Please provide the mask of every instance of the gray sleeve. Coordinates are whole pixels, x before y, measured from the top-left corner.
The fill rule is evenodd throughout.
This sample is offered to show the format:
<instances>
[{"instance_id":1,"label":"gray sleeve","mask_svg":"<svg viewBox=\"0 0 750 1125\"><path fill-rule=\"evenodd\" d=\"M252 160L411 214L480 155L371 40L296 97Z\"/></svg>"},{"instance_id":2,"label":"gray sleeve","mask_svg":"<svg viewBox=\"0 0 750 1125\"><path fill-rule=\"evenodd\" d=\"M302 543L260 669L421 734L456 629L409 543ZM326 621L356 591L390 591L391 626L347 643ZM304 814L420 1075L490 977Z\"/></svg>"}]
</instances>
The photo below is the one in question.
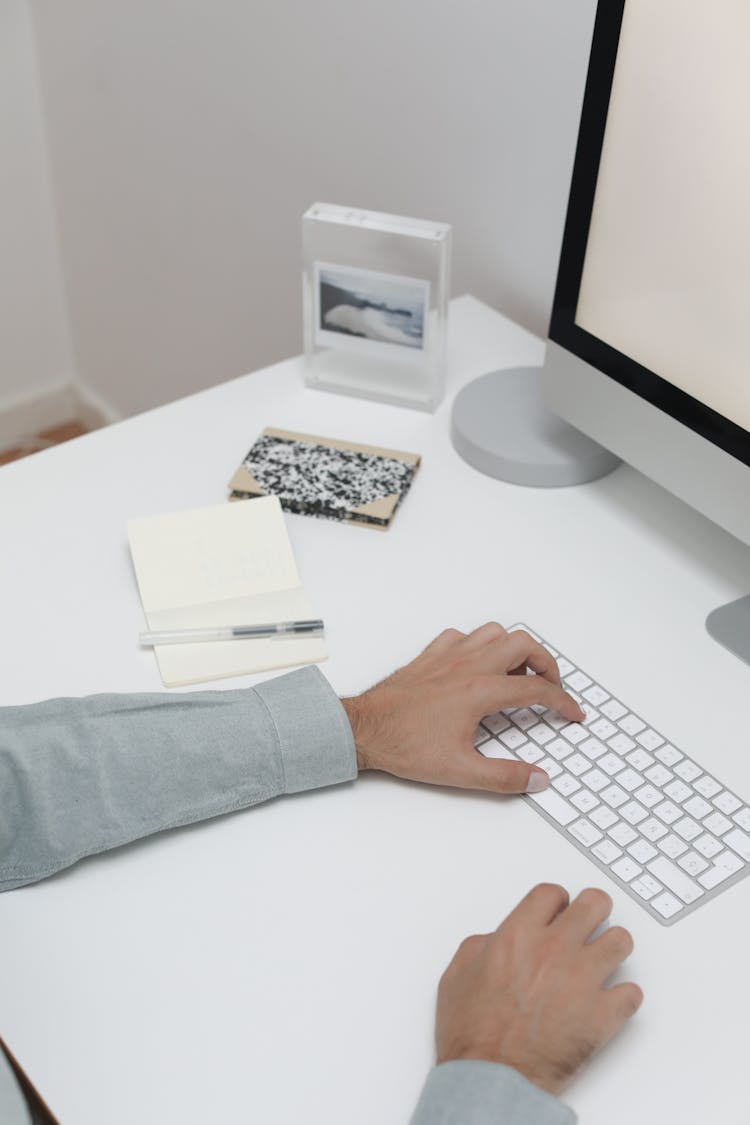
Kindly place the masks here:
<instances>
[{"instance_id":1,"label":"gray sleeve","mask_svg":"<svg viewBox=\"0 0 750 1125\"><path fill-rule=\"evenodd\" d=\"M428 1076L410 1125L574 1125L576 1118L572 1110L557 1099L529 1082L517 1071L501 1064L476 1060L461 1060L444 1063L434 1068Z\"/></svg>"},{"instance_id":2,"label":"gray sleeve","mask_svg":"<svg viewBox=\"0 0 750 1125\"><path fill-rule=\"evenodd\" d=\"M175 694L101 695L51 700L26 706L0 708L0 891L38 880L91 855L168 828L184 825L259 803L273 797L353 779L357 773L353 736L345 711L325 678L315 666L277 677L253 689Z\"/></svg>"}]
</instances>

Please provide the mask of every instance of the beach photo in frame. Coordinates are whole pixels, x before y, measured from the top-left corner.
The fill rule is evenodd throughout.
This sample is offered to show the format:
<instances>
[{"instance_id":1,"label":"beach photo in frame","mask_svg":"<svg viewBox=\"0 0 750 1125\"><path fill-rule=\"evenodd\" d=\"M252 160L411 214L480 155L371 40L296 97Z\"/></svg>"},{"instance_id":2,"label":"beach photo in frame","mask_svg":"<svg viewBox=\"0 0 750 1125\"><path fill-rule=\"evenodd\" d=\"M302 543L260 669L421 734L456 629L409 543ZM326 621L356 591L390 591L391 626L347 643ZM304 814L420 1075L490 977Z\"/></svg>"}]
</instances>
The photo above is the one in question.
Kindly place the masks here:
<instances>
[{"instance_id":1,"label":"beach photo in frame","mask_svg":"<svg viewBox=\"0 0 750 1125\"><path fill-rule=\"evenodd\" d=\"M448 224L316 203L303 215L303 293L306 382L312 387L433 411L444 394L444 345L447 305L451 228Z\"/></svg>"}]
</instances>

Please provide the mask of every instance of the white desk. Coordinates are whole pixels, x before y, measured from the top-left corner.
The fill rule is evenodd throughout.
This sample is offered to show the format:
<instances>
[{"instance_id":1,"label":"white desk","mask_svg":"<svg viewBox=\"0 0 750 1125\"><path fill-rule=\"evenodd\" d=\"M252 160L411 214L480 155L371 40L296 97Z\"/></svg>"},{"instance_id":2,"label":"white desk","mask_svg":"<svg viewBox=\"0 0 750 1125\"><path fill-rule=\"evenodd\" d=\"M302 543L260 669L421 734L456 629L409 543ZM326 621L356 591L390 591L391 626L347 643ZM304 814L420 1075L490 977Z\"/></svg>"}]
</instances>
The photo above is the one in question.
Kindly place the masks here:
<instances>
[{"instance_id":1,"label":"white desk","mask_svg":"<svg viewBox=\"0 0 750 1125\"><path fill-rule=\"evenodd\" d=\"M407 1120L431 1060L433 1001L438 977L463 935L493 927L534 882L550 878L577 890L604 877L522 801L433 789L368 775L354 784L297 797L172 833L90 860L42 884L0 896L0 1030L65 1125L158 1125L256 1122L265 1125L396 1125ZM304 389L300 360L287 361L0 470L2 641L0 703L21 703L52 695L161 689L153 657L135 646L142 617L125 539L125 518L223 501L229 475L265 424L422 452L424 465L393 527L386 534L293 516L287 521L303 581L327 625L332 656L324 669L339 693L357 691L406 660L446 624L469 629L491 618L534 625L739 790L750 796L750 757L746 754L750 671L711 642L702 625L712 606L748 590L748 550L625 466L595 484L560 491L524 490L483 477L456 457L448 438L450 402L462 382L496 366L539 362L543 344L469 297L452 302L448 396L437 416ZM611 885L617 920L632 929L636 945L628 973L643 985L647 1000L631 1026L574 1084L567 1097L586 1123L745 1123L750 1117L750 1096L745 1079L750 975L746 952L750 881L746 881L667 930Z\"/></svg>"}]
</instances>

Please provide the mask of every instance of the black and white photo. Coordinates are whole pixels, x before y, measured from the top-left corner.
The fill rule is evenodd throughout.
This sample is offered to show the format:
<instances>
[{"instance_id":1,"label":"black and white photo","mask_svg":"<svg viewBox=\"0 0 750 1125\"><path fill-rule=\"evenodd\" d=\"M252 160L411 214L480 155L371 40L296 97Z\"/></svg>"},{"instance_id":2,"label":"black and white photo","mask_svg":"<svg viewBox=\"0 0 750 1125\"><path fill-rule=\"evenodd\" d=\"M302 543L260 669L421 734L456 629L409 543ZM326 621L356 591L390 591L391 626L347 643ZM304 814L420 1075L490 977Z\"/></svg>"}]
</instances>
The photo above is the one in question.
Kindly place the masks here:
<instances>
[{"instance_id":1,"label":"black and white photo","mask_svg":"<svg viewBox=\"0 0 750 1125\"><path fill-rule=\"evenodd\" d=\"M315 268L316 319L318 341L329 346L351 347L353 338L382 346L403 348L420 351L424 348L426 319L429 308L429 281L346 266L317 262Z\"/></svg>"}]
</instances>

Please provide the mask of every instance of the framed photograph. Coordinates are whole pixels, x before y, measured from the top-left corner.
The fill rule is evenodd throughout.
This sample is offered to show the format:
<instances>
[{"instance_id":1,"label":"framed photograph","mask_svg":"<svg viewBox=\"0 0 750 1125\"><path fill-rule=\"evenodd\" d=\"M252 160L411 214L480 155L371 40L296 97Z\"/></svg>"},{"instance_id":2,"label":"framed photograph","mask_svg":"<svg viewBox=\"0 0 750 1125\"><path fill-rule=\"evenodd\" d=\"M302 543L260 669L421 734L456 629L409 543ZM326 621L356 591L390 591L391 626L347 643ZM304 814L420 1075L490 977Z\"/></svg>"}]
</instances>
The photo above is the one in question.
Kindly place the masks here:
<instances>
[{"instance_id":1,"label":"framed photograph","mask_svg":"<svg viewBox=\"0 0 750 1125\"><path fill-rule=\"evenodd\" d=\"M451 228L446 224L316 203L303 217L303 283L305 348L308 385L433 411L442 398L444 379L444 344Z\"/></svg>"}]
</instances>

